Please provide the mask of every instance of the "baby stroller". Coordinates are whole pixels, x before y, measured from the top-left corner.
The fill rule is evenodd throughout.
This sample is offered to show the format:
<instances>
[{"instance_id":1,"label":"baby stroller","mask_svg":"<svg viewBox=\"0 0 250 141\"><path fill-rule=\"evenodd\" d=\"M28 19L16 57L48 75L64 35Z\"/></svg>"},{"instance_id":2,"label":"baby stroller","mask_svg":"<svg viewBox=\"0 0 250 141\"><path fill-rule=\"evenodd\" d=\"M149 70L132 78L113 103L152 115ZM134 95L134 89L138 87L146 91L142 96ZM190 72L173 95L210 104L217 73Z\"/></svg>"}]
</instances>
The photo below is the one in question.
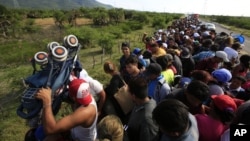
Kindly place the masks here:
<instances>
[{"instance_id":1,"label":"baby stroller","mask_svg":"<svg viewBox=\"0 0 250 141\"><path fill-rule=\"evenodd\" d=\"M70 73L73 71L80 72L82 68L79 60L78 59L77 55L81 47L76 36L72 35L64 36L63 42L64 41L62 46L57 42L51 42L47 45L48 53L43 51L37 52L31 62L33 67L33 74L24 79L24 81L26 88L22 94L20 106L17 109L17 115L21 117L30 121L29 126L33 128L37 127L39 124L42 112L42 102L34 97L38 90L43 87L50 87L52 90L52 97L53 101L52 106L53 114L56 115L60 108L62 102L67 99L68 93L67 86L69 82ZM36 65L40 65L40 70L37 70Z\"/></svg>"}]
</instances>

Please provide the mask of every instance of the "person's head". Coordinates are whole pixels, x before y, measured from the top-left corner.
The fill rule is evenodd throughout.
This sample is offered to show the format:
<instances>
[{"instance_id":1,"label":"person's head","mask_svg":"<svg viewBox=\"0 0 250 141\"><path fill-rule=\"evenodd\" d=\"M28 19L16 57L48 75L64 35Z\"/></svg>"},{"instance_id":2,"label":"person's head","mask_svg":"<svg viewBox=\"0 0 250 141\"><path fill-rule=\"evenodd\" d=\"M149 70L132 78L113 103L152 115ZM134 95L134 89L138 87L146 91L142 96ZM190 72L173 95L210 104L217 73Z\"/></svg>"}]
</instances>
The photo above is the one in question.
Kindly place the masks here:
<instances>
[{"instance_id":1,"label":"person's head","mask_svg":"<svg viewBox=\"0 0 250 141\"><path fill-rule=\"evenodd\" d=\"M146 37L146 43L148 44L152 44L156 42L155 38L153 37Z\"/></svg>"},{"instance_id":2,"label":"person's head","mask_svg":"<svg viewBox=\"0 0 250 141\"><path fill-rule=\"evenodd\" d=\"M83 105L84 106L88 106L92 101L92 97L90 93L89 83L86 82L82 79L73 79L69 84L69 96L75 101L79 104Z\"/></svg>"},{"instance_id":3,"label":"person's head","mask_svg":"<svg viewBox=\"0 0 250 141\"><path fill-rule=\"evenodd\" d=\"M188 77L181 77L179 81L178 80L178 84L177 87L180 88L186 88L188 85L192 80Z\"/></svg>"},{"instance_id":4,"label":"person's head","mask_svg":"<svg viewBox=\"0 0 250 141\"><path fill-rule=\"evenodd\" d=\"M167 40L167 34L164 32L163 31L161 38L162 41L166 42Z\"/></svg>"},{"instance_id":5,"label":"person's head","mask_svg":"<svg viewBox=\"0 0 250 141\"><path fill-rule=\"evenodd\" d=\"M246 68L249 68L250 66L250 61L249 63L250 59L250 55L246 54L242 54L244 55L241 55L240 59L239 59L241 64Z\"/></svg>"},{"instance_id":6,"label":"person's head","mask_svg":"<svg viewBox=\"0 0 250 141\"><path fill-rule=\"evenodd\" d=\"M241 48L241 44L238 42L232 44L232 48L237 51L239 51Z\"/></svg>"},{"instance_id":7,"label":"person's head","mask_svg":"<svg viewBox=\"0 0 250 141\"><path fill-rule=\"evenodd\" d=\"M185 58L190 58L191 57L191 53L189 48L187 47L183 47L180 54L180 58L184 59Z\"/></svg>"},{"instance_id":8,"label":"person's head","mask_svg":"<svg viewBox=\"0 0 250 141\"><path fill-rule=\"evenodd\" d=\"M153 43L152 45L151 43L151 49L152 53L156 53L159 49L159 45L157 43Z\"/></svg>"},{"instance_id":9,"label":"person's head","mask_svg":"<svg viewBox=\"0 0 250 141\"><path fill-rule=\"evenodd\" d=\"M97 128L97 137L99 141L105 141L103 140L112 141L122 141L123 139L124 134L123 125L121 121L118 116L112 115L107 115L98 123Z\"/></svg>"},{"instance_id":10,"label":"person's head","mask_svg":"<svg viewBox=\"0 0 250 141\"><path fill-rule=\"evenodd\" d=\"M228 36L225 40L225 42L226 46L227 46L231 47L234 42L234 38L232 36Z\"/></svg>"},{"instance_id":11,"label":"person's head","mask_svg":"<svg viewBox=\"0 0 250 141\"><path fill-rule=\"evenodd\" d=\"M235 76L234 78L233 76L231 83L229 87L231 89L236 89L240 87L242 87L240 86L246 82L246 79L244 77L240 76Z\"/></svg>"},{"instance_id":12,"label":"person's head","mask_svg":"<svg viewBox=\"0 0 250 141\"><path fill-rule=\"evenodd\" d=\"M201 104L209 98L209 89L208 85L201 81L197 80L193 80L193 81L190 82L192 83L189 83L186 89L186 97L189 103L195 106L195 105L197 106Z\"/></svg>"},{"instance_id":13,"label":"person's head","mask_svg":"<svg viewBox=\"0 0 250 141\"><path fill-rule=\"evenodd\" d=\"M145 50L142 55L143 55L143 58L146 59L151 59L152 57L152 53L150 51L146 50Z\"/></svg>"},{"instance_id":14,"label":"person's head","mask_svg":"<svg viewBox=\"0 0 250 141\"><path fill-rule=\"evenodd\" d=\"M133 100L137 99L141 99L141 100L145 99L148 95L148 84L145 78L139 77L138 78L132 79L129 81L128 86L128 90L131 95Z\"/></svg>"},{"instance_id":15,"label":"person's head","mask_svg":"<svg viewBox=\"0 0 250 141\"><path fill-rule=\"evenodd\" d=\"M232 79L232 75L230 71L224 68L222 68L220 69L214 70L211 74L213 77L214 78L220 83L224 84L224 83L228 82Z\"/></svg>"},{"instance_id":16,"label":"person's head","mask_svg":"<svg viewBox=\"0 0 250 141\"><path fill-rule=\"evenodd\" d=\"M125 61L126 69L129 74L131 74L135 72L137 69L138 71L138 62L139 62L137 57L135 56L129 56Z\"/></svg>"},{"instance_id":17,"label":"person's head","mask_svg":"<svg viewBox=\"0 0 250 141\"><path fill-rule=\"evenodd\" d=\"M217 63L225 62L229 62L229 60L226 53L223 51L217 51L216 50L215 55L214 57Z\"/></svg>"},{"instance_id":18,"label":"person's head","mask_svg":"<svg viewBox=\"0 0 250 141\"><path fill-rule=\"evenodd\" d=\"M165 56L160 56L156 58L156 62L161 66L162 70L166 70L167 69L170 62L169 57L168 59L167 55L163 55Z\"/></svg>"},{"instance_id":19,"label":"person's head","mask_svg":"<svg viewBox=\"0 0 250 141\"><path fill-rule=\"evenodd\" d=\"M138 56L142 55L143 51L143 49L137 48L136 47L133 51L133 54L137 56Z\"/></svg>"},{"instance_id":20,"label":"person's head","mask_svg":"<svg viewBox=\"0 0 250 141\"><path fill-rule=\"evenodd\" d=\"M184 104L178 100L174 99L168 99L159 103L155 109L153 111L153 120L159 125L160 129L165 135L173 137L178 137L185 133L185 132L189 125L189 116L188 107Z\"/></svg>"},{"instance_id":21,"label":"person's head","mask_svg":"<svg viewBox=\"0 0 250 141\"><path fill-rule=\"evenodd\" d=\"M233 121L233 124L239 124L239 123L243 124L250 125L250 119L249 121L250 117L250 100L247 101L238 107L237 111L236 112L235 117Z\"/></svg>"},{"instance_id":22,"label":"person's head","mask_svg":"<svg viewBox=\"0 0 250 141\"><path fill-rule=\"evenodd\" d=\"M216 43L212 45L211 44L210 50L214 52L218 51L220 46L218 46L220 45Z\"/></svg>"},{"instance_id":23,"label":"person's head","mask_svg":"<svg viewBox=\"0 0 250 141\"><path fill-rule=\"evenodd\" d=\"M210 39L206 39L202 41L202 46L206 48L210 48L213 43L214 42Z\"/></svg>"},{"instance_id":24,"label":"person's head","mask_svg":"<svg viewBox=\"0 0 250 141\"><path fill-rule=\"evenodd\" d=\"M207 85L209 86L209 91L210 93L208 94L213 95L223 95L224 93L224 91L221 86L220 86L216 84Z\"/></svg>"},{"instance_id":25,"label":"person's head","mask_svg":"<svg viewBox=\"0 0 250 141\"><path fill-rule=\"evenodd\" d=\"M195 70L191 72L191 78L194 80L198 80L203 82L207 84L210 82L211 82L215 81L209 72L208 72L204 70Z\"/></svg>"},{"instance_id":26,"label":"person's head","mask_svg":"<svg viewBox=\"0 0 250 141\"><path fill-rule=\"evenodd\" d=\"M211 108L211 112L213 112L218 116L219 116L221 122L226 123L224 124L231 122L233 119L235 115L235 111L237 110L237 106L234 100L234 99L227 95L211 95L212 101L210 105Z\"/></svg>"},{"instance_id":27,"label":"person's head","mask_svg":"<svg viewBox=\"0 0 250 141\"><path fill-rule=\"evenodd\" d=\"M116 68L115 64L110 61L106 61L103 66L103 68L105 72L106 73L111 74L115 72L117 68Z\"/></svg>"},{"instance_id":28,"label":"person's head","mask_svg":"<svg viewBox=\"0 0 250 141\"><path fill-rule=\"evenodd\" d=\"M176 44L175 39L170 37L169 39L168 37L168 47L170 48L174 46Z\"/></svg>"},{"instance_id":29,"label":"person's head","mask_svg":"<svg viewBox=\"0 0 250 141\"><path fill-rule=\"evenodd\" d=\"M161 66L157 63L150 63L148 67L147 67L145 71L145 75L151 80L157 79L157 76L158 78L161 74L162 70Z\"/></svg>"},{"instance_id":30,"label":"person's head","mask_svg":"<svg viewBox=\"0 0 250 141\"><path fill-rule=\"evenodd\" d=\"M125 56L129 56L131 51L130 50L130 46L128 42L123 42L121 46L121 49L123 53Z\"/></svg>"}]
</instances>

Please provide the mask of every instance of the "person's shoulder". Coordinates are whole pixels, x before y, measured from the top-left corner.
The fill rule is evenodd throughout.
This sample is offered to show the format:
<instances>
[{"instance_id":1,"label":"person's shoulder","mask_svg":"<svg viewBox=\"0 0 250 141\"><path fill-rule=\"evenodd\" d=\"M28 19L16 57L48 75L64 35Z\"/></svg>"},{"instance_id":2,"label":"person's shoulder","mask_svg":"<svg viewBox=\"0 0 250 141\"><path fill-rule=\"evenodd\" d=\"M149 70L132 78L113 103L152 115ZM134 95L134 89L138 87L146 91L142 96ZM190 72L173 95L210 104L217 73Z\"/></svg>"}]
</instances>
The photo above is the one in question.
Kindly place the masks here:
<instances>
[{"instance_id":1,"label":"person's shoulder","mask_svg":"<svg viewBox=\"0 0 250 141\"><path fill-rule=\"evenodd\" d=\"M126 56L122 55L119 60L121 61L125 59L125 57Z\"/></svg>"},{"instance_id":2,"label":"person's shoulder","mask_svg":"<svg viewBox=\"0 0 250 141\"><path fill-rule=\"evenodd\" d=\"M90 88L95 89L103 89L103 85L97 80L96 79L92 79L88 82L90 87Z\"/></svg>"},{"instance_id":3,"label":"person's shoulder","mask_svg":"<svg viewBox=\"0 0 250 141\"><path fill-rule=\"evenodd\" d=\"M183 99L184 95L185 95L184 92L185 91L184 88L176 88L172 90L166 97L166 99L173 98L179 100Z\"/></svg>"},{"instance_id":4,"label":"person's shoulder","mask_svg":"<svg viewBox=\"0 0 250 141\"><path fill-rule=\"evenodd\" d=\"M82 118L83 120L87 118L88 119L89 118L95 117L97 113L96 104L93 104L93 102L90 102L92 103L86 106L79 106L72 114L73 117L74 115L74 118L82 117L86 117L86 118ZM94 99L93 100L94 102Z\"/></svg>"}]
</instances>

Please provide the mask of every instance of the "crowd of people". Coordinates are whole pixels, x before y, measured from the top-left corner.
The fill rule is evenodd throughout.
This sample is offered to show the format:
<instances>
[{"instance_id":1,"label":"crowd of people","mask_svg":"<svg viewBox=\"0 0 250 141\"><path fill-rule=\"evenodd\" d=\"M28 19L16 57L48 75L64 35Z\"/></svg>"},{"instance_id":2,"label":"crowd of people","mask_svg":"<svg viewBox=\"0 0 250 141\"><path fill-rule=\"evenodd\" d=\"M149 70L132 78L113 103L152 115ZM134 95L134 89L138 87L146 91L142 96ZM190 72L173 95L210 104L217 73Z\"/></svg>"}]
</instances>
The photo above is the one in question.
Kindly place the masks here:
<instances>
[{"instance_id":1,"label":"crowd of people","mask_svg":"<svg viewBox=\"0 0 250 141\"><path fill-rule=\"evenodd\" d=\"M51 90L48 88L43 88L35 96L43 101L43 130L45 135L42 139L49 140L70 140L93 141L97 140L124 141L230 141L229 131L232 124L250 124L250 106L249 102L250 96L250 55L239 53L242 48L241 44L231 36L224 32L218 33L214 30L208 30L204 25L200 25L200 21L196 18L191 19L186 17L175 21L165 29L159 29L152 36L145 33L142 38L145 47L137 48L133 48L129 42L122 42L121 49L123 53L119 61L119 67L115 62L109 61L105 62L103 66L104 72L110 75L111 78L108 86L103 87L99 81L90 77L84 69L81 72L79 77L72 75L69 87L70 97L75 101L72 105L73 113L56 121L51 109ZM128 113L124 113L119 102L113 97L122 86L126 86L130 95L129 99L135 104L134 108Z\"/></svg>"}]
</instances>

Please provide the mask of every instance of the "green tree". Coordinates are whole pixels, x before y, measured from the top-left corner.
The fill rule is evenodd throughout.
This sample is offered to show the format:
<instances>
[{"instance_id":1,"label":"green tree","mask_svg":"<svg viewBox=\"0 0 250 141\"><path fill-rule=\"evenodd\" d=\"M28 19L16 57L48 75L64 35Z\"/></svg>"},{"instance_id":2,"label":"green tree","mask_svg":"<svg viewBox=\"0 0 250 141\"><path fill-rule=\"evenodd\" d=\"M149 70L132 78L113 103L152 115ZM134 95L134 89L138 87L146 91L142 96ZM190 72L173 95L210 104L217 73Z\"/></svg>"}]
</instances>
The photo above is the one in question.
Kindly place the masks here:
<instances>
[{"instance_id":1,"label":"green tree","mask_svg":"<svg viewBox=\"0 0 250 141\"><path fill-rule=\"evenodd\" d=\"M161 29L165 27L165 22L166 22L164 18L161 16L156 16L155 18L154 16L152 23L152 27L156 28L157 29Z\"/></svg>"},{"instance_id":2,"label":"green tree","mask_svg":"<svg viewBox=\"0 0 250 141\"><path fill-rule=\"evenodd\" d=\"M124 19L124 11L122 9L118 9L114 8L115 9L111 9L108 11L109 17L110 22L113 23L113 21L116 25L117 24L123 21Z\"/></svg>"},{"instance_id":3,"label":"green tree","mask_svg":"<svg viewBox=\"0 0 250 141\"><path fill-rule=\"evenodd\" d=\"M98 41L98 45L102 48L103 52L103 56L104 55L107 53L112 54L113 52L112 47L113 49L114 43L114 39L112 35L108 34L103 34L99 40Z\"/></svg>"},{"instance_id":4,"label":"green tree","mask_svg":"<svg viewBox=\"0 0 250 141\"><path fill-rule=\"evenodd\" d=\"M142 24L148 24L149 22L149 20L146 14L147 13L141 12L135 12L133 15L131 20L135 21Z\"/></svg>"},{"instance_id":5,"label":"green tree","mask_svg":"<svg viewBox=\"0 0 250 141\"><path fill-rule=\"evenodd\" d=\"M95 25L99 25L103 26L104 25L108 25L109 21L109 17L107 13L102 12L98 13L100 12L96 13L95 13L93 17L93 24Z\"/></svg>"},{"instance_id":6,"label":"green tree","mask_svg":"<svg viewBox=\"0 0 250 141\"><path fill-rule=\"evenodd\" d=\"M66 17L64 12L60 11L55 11L54 16L55 25L59 27L59 29L62 29L64 26L64 22L66 21Z\"/></svg>"},{"instance_id":7,"label":"green tree","mask_svg":"<svg viewBox=\"0 0 250 141\"><path fill-rule=\"evenodd\" d=\"M0 5L0 18L5 15L8 11L6 7L2 5Z\"/></svg>"}]
</instances>

